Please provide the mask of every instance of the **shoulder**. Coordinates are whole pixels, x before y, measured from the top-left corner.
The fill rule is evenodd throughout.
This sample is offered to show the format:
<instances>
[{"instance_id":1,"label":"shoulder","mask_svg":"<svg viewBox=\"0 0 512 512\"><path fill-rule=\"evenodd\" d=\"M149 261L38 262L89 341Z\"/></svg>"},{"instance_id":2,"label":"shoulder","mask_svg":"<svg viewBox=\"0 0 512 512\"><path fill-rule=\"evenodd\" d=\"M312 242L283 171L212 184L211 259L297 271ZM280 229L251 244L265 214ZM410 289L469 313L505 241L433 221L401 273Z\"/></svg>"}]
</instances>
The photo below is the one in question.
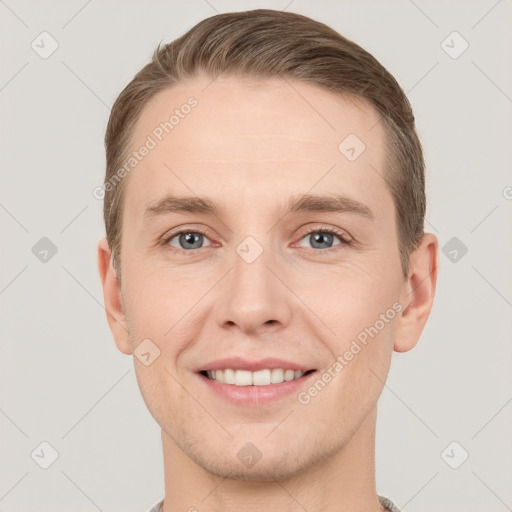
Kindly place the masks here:
<instances>
[{"instance_id":1,"label":"shoulder","mask_svg":"<svg viewBox=\"0 0 512 512\"><path fill-rule=\"evenodd\" d=\"M160 512L160 508L163 503L163 498L160 500L151 507L147 512Z\"/></svg>"},{"instance_id":2,"label":"shoulder","mask_svg":"<svg viewBox=\"0 0 512 512\"><path fill-rule=\"evenodd\" d=\"M379 495L378 497L381 504L390 512L401 512L401 511L389 498L382 496Z\"/></svg>"}]
</instances>

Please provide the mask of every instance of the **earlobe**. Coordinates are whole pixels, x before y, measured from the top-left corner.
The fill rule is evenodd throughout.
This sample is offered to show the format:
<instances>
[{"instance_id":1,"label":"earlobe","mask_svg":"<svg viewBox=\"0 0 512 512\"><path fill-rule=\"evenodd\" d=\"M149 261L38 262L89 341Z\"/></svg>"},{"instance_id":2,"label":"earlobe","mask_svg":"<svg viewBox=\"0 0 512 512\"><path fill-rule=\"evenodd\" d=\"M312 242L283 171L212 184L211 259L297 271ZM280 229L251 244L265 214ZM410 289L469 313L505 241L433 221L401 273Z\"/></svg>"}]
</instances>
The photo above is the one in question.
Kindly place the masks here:
<instances>
[{"instance_id":1,"label":"earlobe","mask_svg":"<svg viewBox=\"0 0 512 512\"><path fill-rule=\"evenodd\" d=\"M430 233L425 233L421 243L417 250L410 256L410 269L408 278L404 283L401 298L401 303L404 307L400 317L396 324L394 350L398 352L404 352L412 349L417 343L432 309L438 273L438 240L436 236Z\"/></svg>"},{"instance_id":2,"label":"earlobe","mask_svg":"<svg viewBox=\"0 0 512 512\"><path fill-rule=\"evenodd\" d=\"M106 238L102 238L98 244L98 270L102 284L105 308L108 322L117 347L121 352L128 355L132 354L133 350L131 344L125 314L119 279L116 275L111 262L111 250Z\"/></svg>"}]
</instances>

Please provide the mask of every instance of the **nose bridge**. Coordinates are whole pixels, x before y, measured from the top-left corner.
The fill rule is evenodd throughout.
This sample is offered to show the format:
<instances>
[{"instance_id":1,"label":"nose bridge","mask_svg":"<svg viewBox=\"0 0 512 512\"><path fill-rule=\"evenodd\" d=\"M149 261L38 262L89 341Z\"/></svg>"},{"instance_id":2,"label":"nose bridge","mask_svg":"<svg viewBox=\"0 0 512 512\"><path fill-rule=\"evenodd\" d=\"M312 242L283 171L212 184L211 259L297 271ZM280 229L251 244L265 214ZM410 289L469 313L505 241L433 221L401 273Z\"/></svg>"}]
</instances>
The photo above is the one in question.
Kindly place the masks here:
<instances>
[{"instance_id":1,"label":"nose bridge","mask_svg":"<svg viewBox=\"0 0 512 512\"><path fill-rule=\"evenodd\" d=\"M233 271L228 274L227 281L222 289L222 297L218 320L222 325L229 324L236 324L242 330L248 332L257 330L263 325L272 323L287 324L290 315L289 300L285 287L274 274L278 259L273 253L272 235L259 234L255 236L247 236L236 246L232 262Z\"/></svg>"}]
</instances>

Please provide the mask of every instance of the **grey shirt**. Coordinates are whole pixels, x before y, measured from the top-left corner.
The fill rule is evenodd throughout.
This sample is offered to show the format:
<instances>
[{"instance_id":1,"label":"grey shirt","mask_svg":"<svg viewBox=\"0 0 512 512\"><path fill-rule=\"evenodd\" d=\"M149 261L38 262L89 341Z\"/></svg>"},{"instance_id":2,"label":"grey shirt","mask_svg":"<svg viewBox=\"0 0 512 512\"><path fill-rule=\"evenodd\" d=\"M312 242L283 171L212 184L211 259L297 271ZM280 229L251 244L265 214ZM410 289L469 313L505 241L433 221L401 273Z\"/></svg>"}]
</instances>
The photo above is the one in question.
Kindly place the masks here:
<instances>
[{"instance_id":1,"label":"grey shirt","mask_svg":"<svg viewBox=\"0 0 512 512\"><path fill-rule=\"evenodd\" d=\"M385 506L389 512L401 512L401 511L389 498L385 497L379 495L378 497L381 504ZM152 506L148 511L149 512L161 512L160 508L163 503L164 500L162 499Z\"/></svg>"}]
</instances>

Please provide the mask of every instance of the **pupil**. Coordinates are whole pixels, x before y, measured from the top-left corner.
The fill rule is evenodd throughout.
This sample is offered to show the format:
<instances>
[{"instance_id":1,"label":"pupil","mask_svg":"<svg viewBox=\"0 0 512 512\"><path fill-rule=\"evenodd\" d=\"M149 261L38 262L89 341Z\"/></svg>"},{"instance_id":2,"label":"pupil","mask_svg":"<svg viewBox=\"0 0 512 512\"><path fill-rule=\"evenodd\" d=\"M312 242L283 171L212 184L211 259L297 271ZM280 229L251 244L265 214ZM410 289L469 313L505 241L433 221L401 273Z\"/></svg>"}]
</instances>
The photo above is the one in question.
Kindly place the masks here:
<instances>
[{"instance_id":1,"label":"pupil","mask_svg":"<svg viewBox=\"0 0 512 512\"><path fill-rule=\"evenodd\" d=\"M313 235L313 241L312 246L315 247L317 246L315 244L329 243L333 241L332 240L333 235L328 233L325 233L321 234L317 234Z\"/></svg>"},{"instance_id":2,"label":"pupil","mask_svg":"<svg viewBox=\"0 0 512 512\"><path fill-rule=\"evenodd\" d=\"M197 245L198 241L200 241L202 236L203 235L191 233L186 233L188 234L181 235L182 239L182 242L184 242L184 244L191 244L195 246L192 248L199 248Z\"/></svg>"}]
</instances>

